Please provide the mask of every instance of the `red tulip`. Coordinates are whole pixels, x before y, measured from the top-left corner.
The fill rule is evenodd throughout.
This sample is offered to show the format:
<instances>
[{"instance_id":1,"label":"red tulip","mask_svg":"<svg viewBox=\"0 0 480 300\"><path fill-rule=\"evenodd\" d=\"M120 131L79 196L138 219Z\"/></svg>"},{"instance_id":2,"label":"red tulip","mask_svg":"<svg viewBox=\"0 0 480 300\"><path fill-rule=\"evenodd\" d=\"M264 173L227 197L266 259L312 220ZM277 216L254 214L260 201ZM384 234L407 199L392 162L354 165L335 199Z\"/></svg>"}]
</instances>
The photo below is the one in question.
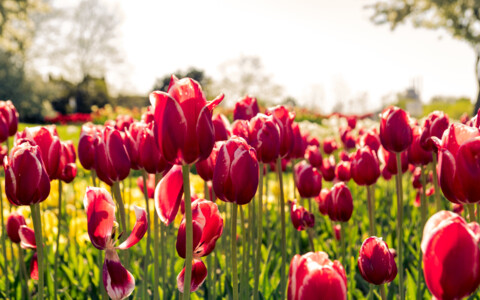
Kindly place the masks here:
<instances>
[{"instance_id":1,"label":"red tulip","mask_svg":"<svg viewBox=\"0 0 480 300\"><path fill-rule=\"evenodd\" d=\"M37 280L39 279L38 274L38 262L37 253L35 252L31 260L30 269L30 275L31 279Z\"/></svg>"},{"instance_id":2,"label":"red tulip","mask_svg":"<svg viewBox=\"0 0 480 300\"><path fill-rule=\"evenodd\" d=\"M241 205L249 203L256 193L259 178L258 167L258 163L254 148L250 147L243 138L236 136L232 136L220 149L217 158L212 182L215 193L219 199L228 202L234 202Z\"/></svg>"},{"instance_id":3,"label":"red tulip","mask_svg":"<svg viewBox=\"0 0 480 300\"><path fill-rule=\"evenodd\" d=\"M50 192L50 181L43 162L39 146L34 145L32 141L23 139L19 141L12 149L10 156L4 159L5 179L5 192L9 201L15 205L32 205L40 202L46 199Z\"/></svg>"},{"instance_id":4,"label":"red tulip","mask_svg":"<svg viewBox=\"0 0 480 300\"><path fill-rule=\"evenodd\" d=\"M155 110L155 134L160 151L165 159L172 164L191 164L207 158L210 154L215 142L215 138L214 129L212 121L212 110L224 99L222 94L211 102L207 102L199 83L189 78L177 79L173 74L168 89L168 93L155 91L150 94L150 101Z\"/></svg>"},{"instance_id":5,"label":"red tulip","mask_svg":"<svg viewBox=\"0 0 480 300\"><path fill-rule=\"evenodd\" d=\"M392 175L392 174L388 169L386 165L383 165L381 168L381 173L383 178L388 181L389 180L391 179Z\"/></svg>"},{"instance_id":6,"label":"red tulip","mask_svg":"<svg viewBox=\"0 0 480 300\"><path fill-rule=\"evenodd\" d=\"M249 142L250 133L249 132L250 128L249 130L250 124L249 126L249 121L245 120L237 120L233 122L232 127L232 135L240 136L240 137L244 138L247 143Z\"/></svg>"},{"instance_id":7,"label":"red tulip","mask_svg":"<svg viewBox=\"0 0 480 300\"><path fill-rule=\"evenodd\" d=\"M328 214L329 218L333 221L347 222L350 218L353 212L353 201L351 193L349 189L344 182L339 182L334 185L331 190L331 198L329 198L328 207Z\"/></svg>"},{"instance_id":8,"label":"red tulip","mask_svg":"<svg viewBox=\"0 0 480 300\"><path fill-rule=\"evenodd\" d=\"M320 168L323 162L322 155L319 148L316 146L308 146L305 151L305 159L307 159L310 164L316 168Z\"/></svg>"},{"instance_id":9,"label":"red tulip","mask_svg":"<svg viewBox=\"0 0 480 300\"><path fill-rule=\"evenodd\" d=\"M379 162L375 151L368 146L364 146L356 151L351 163L351 174L354 181L359 185L371 185L375 183L378 179L380 175L380 171Z\"/></svg>"},{"instance_id":10,"label":"red tulip","mask_svg":"<svg viewBox=\"0 0 480 300\"><path fill-rule=\"evenodd\" d=\"M293 159L298 158L303 158L305 155L305 151L307 146L307 142L306 140L308 136L309 135L302 136L298 123L294 122L293 121L292 128L294 143L294 145L292 150L289 156L289 158Z\"/></svg>"},{"instance_id":11,"label":"red tulip","mask_svg":"<svg viewBox=\"0 0 480 300\"><path fill-rule=\"evenodd\" d=\"M331 300L343 300L347 299L347 280L344 268L338 260L331 261L325 252L320 251L318 252L309 252L301 256L297 254L293 258L290 265L288 284L288 300L326 299Z\"/></svg>"},{"instance_id":12,"label":"red tulip","mask_svg":"<svg viewBox=\"0 0 480 300\"><path fill-rule=\"evenodd\" d=\"M146 172L151 174L160 173L165 173L171 168L171 164L168 163L163 157L159 149L155 139L154 132L154 123L152 122L147 125L148 126L142 128L142 130L139 141L138 153L139 159L139 163L140 167L144 168Z\"/></svg>"},{"instance_id":13,"label":"red tulip","mask_svg":"<svg viewBox=\"0 0 480 300\"><path fill-rule=\"evenodd\" d=\"M315 137L311 136L307 134L303 138L305 139L307 146L313 146L320 147L320 143L319 140ZM294 123L295 125L295 122Z\"/></svg>"},{"instance_id":14,"label":"red tulip","mask_svg":"<svg viewBox=\"0 0 480 300\"><path fill-rule=\"evenodd\" d=\"M212 122L214 127L215 137L215 141L223 141L228 140L229 136L231 135L230 130L230 124L228 120L225 115L218 113L220 114L215 114L212 118Z\"/></svg>"},{"instance_id":15,"label":"red tulip","mask_svg":"<svg viewBox=\"0 0 480 300\"><path fill-rule=\"evenodd\" d=\"M335 169L335 177L340 181L348 182L351 178L351 162L349 161L340 161L337 165Z\"/></svg>"},{"instance_id":16,"label":"red tulip","mask_svg":"<svg viewBox=\"0 0 480 300\"><path fill-rule=\"evenodd\" d=\"M256 98L247 95L242 99L237 102L236 102L233 114L233 119L236 120L245 120L249 121L251 119L259 113L259 107Z\"/></svg>"},{"instance_id":17,"label":"red tulip","mask_svg":"<svg viewBox=\"0 0 480 300\"><path fill-rule=\"evenodd\" d=\"M431 151L425 151L421 145L422 128L418 126L415 126L412 131L413 135L413 139L411 144L408 149L408 160L410 164L417 165L425 165L429 164L433 160Z\"/></svg>"},{"instance_id":18,"label":"red tulip","mask_svg":"<svg viewBox=\"0 0 480 300\"><path fill-rule=\"evenodd\" d=\"M350 157L348 153L344 150L342 150L341 152L340 150L339 157L340 161L350 161Z\"/></svg>"},{"instance_id":19,"label":"red tulip","mask_svg":"<svg viewBox=\"0 0 480 300\"><path fill-rule=\"evenodd\" d=\"M331 190L326 188L323 188L318 196L314 198L318 205L320 213L323 215L327 215L328 213L328 203L332 200L329 200L329 197L331 197Z\"/></svg>"},{"instance_id":20,"label":"red tulip","mask_svg":"<svg viewBox=\"0 0 480 300\"><path fill-rule=\"evenodd\" d=\"M206 256L214 250L216 242L223 232L223 220L219 213L217 205L209 200L199 199L192 202L192 215L193 237L193 257L198 258ZM178 231L176 245L177 252L180 257L185 258L186 246L185 244L186 240L186 235L185 218L183 218Z\"/></svg>"},{"instance_id":21,"label":"red tulip","mask_svg":"<svg viewBox=\"0 0 480 300\"><path fill-rule=\"evenodd\" d=\"M50 126L41 127L39 126L25 129L25 134L26 138L33 140L39 147L40 149L45 168L51 180L55 179L55 174L57 171L60 161L60 157L61 145L55 125Z\"/></svg>"},{"instance_id":22,"label":"red tulip","mask_svg":"<svg viewBox=\"0 0 480 300\"><path fill-rule=\"evenodd\" d=\"M168 226L175 218L177 214L183 194L183 181L182 168L178 165L174 165L168 172L160 181L156 187L154 196L155 202L155 207L160 220Z\"/></svg>"},{"instance_id":23,"label":"red tulip","mask_svg":"<svg viewBox=\"0 0 480 300\"><path fill-rule=\"evenodd\" d=\"M265 163L275 162L279 155L280 147L280 138L279 131L277 126L274 122L272 116L267 116L263 114L258 114L250 120L249 125L249 137L248 141L251 146L255 148L257 156L258 161Z\"/></svg>"},{"instance_id":24,"label":"red tulip","mask_svg":"<svg viewBox=\"0 0 480 300\"><path fill-rule=\"evenodd\" d=\"M120 181L124 179L129 175L130 169L130 160L123 140L120 131L109 126L102 129L102 131L95 147L95 169L98 176L102 181L111 186L116 181Z\"/></svg>"},{"instance_id":25,"label":"red tulip","mask_svg":"<svg viewBox=\"0 0 480 300\"><path fill-rule=\"evenodd\" d=\"M339 224L337 224L333 226L334 228L334 235L336 240L339 241L341 240L341 225Z\"/></svg>"},{"instance_id":26,"label":"red tulip","mask_svg":"<svg viewBox=\"0 0 480 300\"><path fill-rule=\"evenodd\" d=\"M302 206L298 204L297 204L296 200L292 201L289 201L290 207L291 220L293 225L297 231L301 231L307 228L313 228L315 223L315 218L313 214L309 212Z\"/></svg>"},{"instance_id":27,"label":"red tulip","mask_svg":"<svg viewBox=\"0 0 480 300\"><path fill-rule=\"evenodd\" d=\"M221 146L225 143L223 142L216 142L209 157L207 159L200 161L195 164L198 175L205 181L210 181L213 179L213 175L217 156Z\"/></svg>"},{"instance_id":28,"label":"red tulip","mask_svg":"<svg viewBox=\"0 0 480 300\"><path fill-rule=\"evenodd\" d=\"M448 129L449 125L449 120L448 115L444 114L444 112L439 111L435 111L430 113L425 121L423 126L423 130L420 139L420 145L424 150L429 151L437 151L434 142L432 141L432 137L436 137L440 139L442 138L444 131Z\"/></svg>"},{"instance_id":29,"label":"red tulip","mask_svg":"<svg viewBox=\"0 0 480 300\"><path fill-rule=\"evenodd\" d=\"M355 148L356 142L356 140L350 128L342 128L344 129L340 129L340 134L341 140L344 145L345 149L351 149Z\"/></svg>"},{"instance_id":30,"label":"red tulip","mask_svg":"<svg viewBox=\"0 0 480 300\"><path fill-rule=\"evenodd\" d=\"M324 180L329 182L334 180L335 178L335 170L336 166L335 159L333 155L331 155L327 158L324 158L320 170L323 176Z\"/></svg>"},{"instance_id":31,"label":"red tulip","mask_svg":"<svg viewBox=\"0 0 480 300\"><path fill-rule=\"evenodd\" d=\"M374 151L377 152L381 145L379 135L376 129L377 128L373 128L361 135L359 140L359 144L361 147L368 146Z\"/></svg>"},{"instance_id":32,"label":"red tulip","mask_svg":"<svg viewBox=\"0 0 480 300\"><path fill-rule=\"evenodd\" d=\"M462 204L457 204L453 203L452 205L453 205L452 211L457 214L462 214L464 210L464 208Z\"/></svg>"},{"instance_id":33,"label":"red tulip","mask_svg":"<svg viewBox=\"0 0 480 300\"><path fill-rule=\"evenodd\" d=\"M20 238L20 246L24 249L36 249L36 243L35 234L34 230L30 228L25 225L21 225L18 230L18 234Z\"/></svg>"},{"instance_id":34,"label":"red tulip","mask_svg":"<svg viewBox=\"0 0 480 300\"><path fill-rule=\"evenodd\" d=\"M147 181L147 194L149 199L154 199L155 187L156 187L155 176L154 174L148 174ZM144 190L144 182L143 177L138 177L137 180L137 185L143 194Z\"/></svg>"},{"instance_id":35,"label":"red tulip","mask_svg":"<svg viewBox=\"0 0 480 300\"><path fill-rule=\"evenodd\" d=\"M207 270L205 264L199 259L193 259L192 264L191 277L190 292L194 292L198 290L201 286L205 280L207 276ZM177 277L177 286L180 293L184 293L184 286L185 266Z\"/></svg>"},{"instance_id":36,"label":"red tulip","mask_svg":"<svg viewBox=\"0 0 480 300\"><path fill-rule=\"evenodd\" d=\"M94 166L95 160L95 147L96 141L101 133L101 126L96 126L91 123L87 123L82 126L80 137L78 144L78 149L79 159L84 169L90 170Z\"/></svg>"},{"instance_id":37,"label":"red tulip","mask_svg":"<svg viewBox=\"0 0 480 300\"><path fill-rule=\"evenodd\" d=\"M136 217L136 222L130 236L120 245L116 246L116 234L114 226L115 218L115 205L109 193L104 188L95 188L87 187L86 193L84 199L84 205L87 217L88 234L93 245L98 249L105 250L105 259L103 267L103 281L105 289L110 297L114 299L123 299L129 296L132 292L135 286L135 280L130 272L124 268L120 261L117 253L117 249L125 250L135 245L142 239L146 232L148 227L146 211L134 205Z\"/></svg>"},{"instance_id":38,"label":"red tulip","mask_svg":"<svg viewBox=\"0 0 480 300\"><path fill-rule=\"evenodd\" d=\"M132 122L129 126L125 131L125 147L128 153L130 161L130 167L135 170L139 170L142 166L140 160L140 142L142 138L145 127L147 127L147 124L142 122ZM153 155L157 156L158 154Z\"/></svg>"},{"instance_id":39,"label":"red tulip","mask_svg":"<svg viewBox=\"0 0 480 300\"><path fill-rule=\"evenodd\" d=\"M422 169L421 167L417 167L414 171L412 175L412 185L415 189L419 189L423 187L421 180L421 175Z\"/></svg>"},{"instance_id":40,"label":"red tulip","mask_svg":"<svg viewBox=\"0 0 480 300\"><path fill-rule=\"evenodd\" d=\"M432 294L439 299L461 299L473 293L478 287L480 283L480 250L478 247L479 240L477 234L478 224L474 223L467 224L462 217L454 213L447 211L440 211L433 215L425 224L421 247L423 254L424 275L427 286Z\"/></svg>"},{"instance_id":41,"label":"red tulip","mask_svg":"<svg viewBox=\"0 0 480 300\"><path fill-rule=\"evenodd\" d=\"M359 252L358 265L362 277L368 282L375 285L379 285L393 281L397 274L397 269L394 257L389 250L388 246L381 238L375 237L368 237L363 243Z\"/></svg>"},{"instance_id":42,"label":"red tulip","mask_svg":"<svg viewBox=\"0 0 480 300\"><path fill-rule=\"evenodd\" d=\"M60 159L59 165L55 174L53 178L61 180L69 184L75 178L77 173L76 156L74 145L70 140L66 142L61 142Z\"/></svg>"},{"instance_id":43,"label":"red tulip","mask_svg":"<svg viewBox=\"0 0 480 300\"><path fill-rule=\"evenodd\" d=\"M141 117L141 121L142 121L147 124L154 122L154 111L152 107L150 105L145 112Z\"/></svg>"},{"instance_id":44,"label":"red tulip","mask_svg":"<svg viewBox=\"0 0 480 300\"><path fill-rule=\"evenodd\" d=\"M347 121L348 127L352 129L355 129L357 122L357 116L353 115L352 116L348 116L346 117Z\"/></svg>"},{"instance_id":45,"label":"red tulip","mask_svg":"<svg viewBox=\"0 0 480 300\"><path fill-rule=\"evenodd\" d=\"M410 126L410 121L408 113L397 107L390 106L383 111L380 116L380 139L381 143L385 149L391 152L403 152L409 147L412 142L413 137L412 134L412 130Z\"/></svg>"},{"instance_id":46,"label":"red tulip","mask_svg":"<svg viewBox=\"0 0 480 300\"><path fill-rule=\"evenodd\" d=\"M12 212L8 218L6 224L6 232L8 236L12 243L16 243L16 244L20 243L19 229L21 225L26 225L25 218L21 214L14 212Z\"/></svg>"},{"instance_id":47,"label":"red tulip","mask_svg":"<svg viewBox=\"0 0 480 300\"><path fill-rule=\"evenodd\" d=\"M398 173L397 168L396 157L395 153L388 151L382 146L379 150L378 153L379 159L385 166L390 174L396 174ZM401 155L401 161L402 173L406 172L407 171L409 166L408 163L408 157L407 152L402 152Z\"/></svg>"},{"instance_id":48,"label":"red tulip","mask_svg":"<svg viewBox=\"0 0 480 300\"><path fill-rule=\"evenodd\" d=\"M282 159L288 156L293 149L294 143L294 139L292 125L295 118L295 113L289 112L287 108L283 106L277 106L272 108L267 109L266 115L273 115L273 120L277 125L279 129L280 137L280 152L279 154Z\"/></svg>"},{"instance_id":49,"label":"red tulip","mask_svg":"<svg viewBox=\"0 0 480 300\"><path fill-rule=\"evenodd\" d=\"M14 136L17 131L19 120L19 115L16 109L13 104L10 100L6 100L8 101L0 101L0 113L6 121L7 127L8 136Z\"/></svg>"},{"instance_id":50,"label":"red tulip","mask_svg":"<svg viewBox=\"0 0 480 300\"><path fill-rule=\"evenodd\" d=\"M114 127L118 130L124 132L128 130L131 124L133 124L135 121L131 115L118 115L116 118Z\"/></svg>"},{"instance_id":51,"label":"red tulip","mask_svg":"<svg viewBox=\"0 0 480 300\"><path fill-rule=\"evenodd\" d=\"M323 144L323 150L326 154L330 154L334 152L334 151L338 149L338 146L334 138L328 137L324 139Z\"/></svg>"},{"instance_id":52,"label":"red tulip","mask_svg":"<svg viewBox=\"0 0 480 300\"><path fill-rule=\"evenodd\" d=\"M294 168L295 178L295 184L302 198L310 198L318 196L322 187L322 176L320 172L315 168L309 164L305 161L300 161L302 162L296 164Z\"/></svg>"}]
</instances>

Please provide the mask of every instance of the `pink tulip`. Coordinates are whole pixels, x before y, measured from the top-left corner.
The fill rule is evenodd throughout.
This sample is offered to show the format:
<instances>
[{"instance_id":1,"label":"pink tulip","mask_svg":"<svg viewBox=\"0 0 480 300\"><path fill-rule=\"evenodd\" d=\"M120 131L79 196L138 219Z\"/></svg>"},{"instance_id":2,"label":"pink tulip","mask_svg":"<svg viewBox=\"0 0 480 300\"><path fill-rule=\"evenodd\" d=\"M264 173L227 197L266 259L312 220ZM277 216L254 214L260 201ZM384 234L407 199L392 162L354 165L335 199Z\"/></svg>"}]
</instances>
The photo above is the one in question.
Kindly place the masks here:
<instances>
[{"instance_id":1,"label":"pink tulip","mask_svg":"<svg viewBox=\"0 0 480 300\"><path fill-rule=\"evenodd\" d=\"M233 114L233 119L236 120L245 120L249 121L251 119L259 113L259 107L256 98L247 95L243 98L237 102L236 102Z\"/></svg>"}]
</instances>

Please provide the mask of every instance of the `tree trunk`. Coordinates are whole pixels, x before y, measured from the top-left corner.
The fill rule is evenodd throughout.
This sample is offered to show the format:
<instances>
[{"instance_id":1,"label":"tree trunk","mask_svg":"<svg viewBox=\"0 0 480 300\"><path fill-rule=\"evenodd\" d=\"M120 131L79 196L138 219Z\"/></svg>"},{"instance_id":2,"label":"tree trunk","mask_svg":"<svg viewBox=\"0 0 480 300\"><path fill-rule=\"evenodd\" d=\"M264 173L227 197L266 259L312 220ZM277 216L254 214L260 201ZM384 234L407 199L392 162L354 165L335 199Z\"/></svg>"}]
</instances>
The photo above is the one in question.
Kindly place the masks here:
<instances>
[{"instance_id":1,"label":"tree trunk","mask_svg":"<svg viewBox=\"0 0 480 300\"><path fill-rule=\"evenodd\" d=\"M477 89L478 89L476 102L475 103L474 109L472 113L472 116L476 115L478 111L480 108L480 78L479 69L480 53L477 51L476 61L475 70L477 82Z\"/></svg>"}]
</instances>

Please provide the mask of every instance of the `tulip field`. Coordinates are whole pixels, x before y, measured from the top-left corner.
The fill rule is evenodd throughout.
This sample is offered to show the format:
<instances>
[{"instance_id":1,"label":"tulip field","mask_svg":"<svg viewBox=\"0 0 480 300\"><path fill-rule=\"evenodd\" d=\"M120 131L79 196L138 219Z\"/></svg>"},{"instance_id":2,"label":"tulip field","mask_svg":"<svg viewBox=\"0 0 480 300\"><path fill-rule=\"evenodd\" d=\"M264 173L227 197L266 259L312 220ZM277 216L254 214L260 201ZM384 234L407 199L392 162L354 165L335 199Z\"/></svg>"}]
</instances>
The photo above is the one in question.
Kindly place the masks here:
<instances>
[{"instance_id":1,"label":"tulip field","mask_svg":"<svg viewBox=\"0 0 480 300\"><path fill-rule=\"evenodd\" d=\"M231 116L214 112L225 96L208 101L197 82L189 78L178 79L173 75L167 92L154 91L150 95L151 105L138 121L125 114L101 124L31 126L18 122L18 115L11 101L0 101L0 155L4 161L1 181L0 299L292 299L480 299L480 212L480 120L476 117L453 120L438 110L417 121L399 107L386 107L379 116L332 115L315 124L307 121L296 122L294 111L283 105L260 109L255 98L247 96L237 102Z\"/></svg>"}]
</instances>

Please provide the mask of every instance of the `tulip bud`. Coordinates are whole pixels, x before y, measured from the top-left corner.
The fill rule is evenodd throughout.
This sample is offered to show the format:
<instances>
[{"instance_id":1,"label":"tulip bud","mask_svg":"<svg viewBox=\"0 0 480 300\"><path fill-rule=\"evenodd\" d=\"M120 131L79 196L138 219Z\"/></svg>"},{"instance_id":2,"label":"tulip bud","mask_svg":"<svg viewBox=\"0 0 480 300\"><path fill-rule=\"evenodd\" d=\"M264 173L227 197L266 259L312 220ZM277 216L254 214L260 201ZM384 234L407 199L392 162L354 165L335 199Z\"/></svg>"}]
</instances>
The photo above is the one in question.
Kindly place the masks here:
<instances>
[{"instance_id":1,"label":"tulip bud","mask_svg":"<svg viewBox=\"0 0 480 300\"><path fill-rule=\"evenodd\" d=\"M205 280L207 276L207 270L205 264L201 260L197 259L193 259L192 264L191 277L190 292L194 292L198 290L201 286ZM184 286L185 266L177 277L177 286L180 293L184 293Z\"/></svg>"},{"instance_id":2,"label":"tulip bud","mask_svg":"<svg viewBox=\"0 0 480 300\"><path fill-rule=\"evenodd\" d=\"M303 207L297 204L295 200L293 201L289 201L290 206L291 220L293 225L297 231L301 231L307 228L313 228L315 223L315 218L313 214L309 212Z\"/></svg>"},{"instance_id":3,"label":"tulip bud","mask_svg":"<svg viewBox=\"0 0 480 300\"><path fill-rule=\"evenodd\" d=\"M410 126L410 121L408 113L397 107L392 107L392 106L385 109L380 116L380 139L381 143L385 149L391 152L403 152L409 147L412 142L413 137L412 134L412 130Z\"/></svg>"},{"instance_id":4,"label":"tulip bud","mask_svg":"<svg viewBox=\"0 0 480 300\"><path fill-rule=\"evenodd\" d=\"M359 185L371 185L375 183L378 179L380 175L380 169L378 159L376 153L368 146L364 146L356 151L351 163L351 174L354 181Z\"/></svg>"},{"instance_id":5,"label":"tulip bud","mask_svg":"<svg viewBox=\"0 0 480 300\"><path fill-rule=\"evenodd\" d=\"M224 143L225 142L216 142L214 147L210 155L207 159L200 161L195 164L198 175L205 181L210 181L213 179L213 175L216 161L218 153L220 148Z\"/></svg>"},{"instance_id":6,"label":"tulip bud","mask_svg":"<svg viewBox=\"0 0 480 300\"><path fill-rule=\"evenodd\" d=\"M78 144L78 149L79 159L84 169L89 170L94 167L95 159L95 149L96 141L101 131L100 126L93 125L92 123L87 123L82 126L80 137Z\"/></svg>"},{"instance_id":7,"label":"tulip bud","mask_svg":"<svg viewBox=\"0 0 480 300\"><path fill-rule=\"evenodd\" d=\"M13 104L10 100L6 100L8 101L0 101L0 113L6 121L7 127L8 136L14 136L17 131L19 120L19 115L16 109Z\"/></svg>"},{"instance_id":8,"label":"tulip bud","mask_svg":"<svg viewBox=\"0 0 480 300\"><path fill-rule=\"evenodd\" d=\"M241 137L246 140L248 144L250 136L249 129L249 121L245 120L237 120L233 122L232 127L232 135L235 135Z\"/></svg>"},{"instance_id":9,"label":"tulip bud","mask_svg":"<svg viewBox=\"0 0 480 300\"><path fill-rule=\"evenodd\" d=\"M279 156L280 144L280 138L279 131L277 126L274 122L271 116L267 116L263 114L258 114L250 120L249 125L249 144L255 148L257 156L258 161L265 163L275 162L277 157Z\"/></svg>"},{"instance_id":10,"label":"tulip bud","mask_svg":"<svg viewBox=\"0 0 480 300\"><path fill-rule=\"evenodd\" d=\"M328 207L328 215L332 221L348 222L353 212L353 201L351 193L349 189L344 182L339 182L334 185L331 190L331 198L329 198Z\"/></svg>"},{"instance_id":11,"label":"tulip bud","mask_svg":"<svg viewBox=\"0 0 480 300\"><path fill-rule=\"evenodd\" d=\"M323 149L325 153L326 154L330 154L334 152L334 151L338 149L338 146L334 138L328 137L324 139L323 144Z\"/></svg>"},{"instance_id":12,"label":"tulip bud","mask_svg":"<svg viewBox=\"0 0 480 300\"><path fill-rule=\"evenodd\" d=\"M318 196L314 198L318 205L320 213L323 215L327 215L328 213L328 203L332 200L329 200L329 197L331 197L331 190L326 188L323 188Z\"/></svg>"},{"instance_id":13,"label":"tulip bud","mask_svg":"<svg viewBox=\"0 0 480 300\"><path fill-rule=\"evenodd\" d=\"M140 159L140 141L143 135L143 132L147 124L142 122L132 122L129 126L125 132L125 147L127 151L130 160L130 164L132 169L137 170L141 168Z\"/></svg>"},{"instance_id":14,"label":"tulip bud","mask_svg":"<svg viewBox=\"0 0 480 300\"><path fill-rule=\"evenodd\" d=\"M420 145L424 150L429 151L436 151L436 148L432 140L432 137L436 137L440 139L442 138L444 131L448 129L449 125L449 119L447 115L440 111L435 111L430 113L425 121L420 139Z\"/></svg>"},{"instance_id":15,"label":"tulip bud","mask_svg":"<svg viewBox=\"0 0 480 300\"><path fill-rule=\"evenodd\" d=\"M294 146L292 152L290 153L289 158L293 159L298 158L302 158L305 156L305 152L307 145L307 143L306 138L309 136L302 136L298 123L294 122L293 121L292 128L294 142Z\"/></svg>"},{"instance_id":16,"label":"tulip bud","mask_svg":"<svg viewBox=\"0 0 480 300\"><path fill-rule=\"evenodd\" d=\"M335 177L340 181L348 182L351 178L351 165L350 161L340 161L337 165L335 169Z\"/></svg>"},{"instance_id":17,"label":"tulip bud","mask_svg":"<svg viewBox=\"0 0 480 300\"><path fill-rule=\"evenodd\" d=\"M318 252L309 252L301 256L297 254L291 259L288 283L288 300L317 299L347 299L347 280L344 268L339 261L331 261L325 252L320 251Z\"/></svg>"},{"instance_id":18,"label":"tulip bud","mask_svg":"<svg viewBox=\"0 0 480 300\"><path fill-rule=\"evenodd\" d=\"M237 102L236 102L233 114L233 119L236 120L245 120L249 121L251 119L259 113L259 107L256 98L247 95L242 99Z\"/></svg>"},{"instance_id":19,"label":"tulip bud","mask_svg":"<svg viewBox=\"0 0 480 300\"><path fill-rule=\"evenodd\" d=\"M352 133L350 128L342 128L344 129L340 129L340 134L341 140L344 145L345 149L351 149L355 148L356 142L356 140Z\"/></svg>"},{"instance_id":20,"label":"tulip bud","mask_svg":"<svg viewBox=\"0 0 480 300\"><path fill-rule=\"evenodd\" d=\"M375 127L362 135L360 136L359 143L360 147L368 146L375 152L377 152L381 145L379 135Z\"/></svg>"},{"instance_id":21,"label":"tulip bud","mask_svg":"<svg viewBox=\"0 0 480 300\"><path fill-rule=\"evenodd\" d=\"M372 284L379 285L393 281L397 274L397 269L394 257L390 252L388 246L381 238L375 237L368 237L363 243L359 252L358 265L362 277L368 282Z\"/></svg>"},{"instance_id":22,"label":"tulip bud","mask_svg":"<svg viewBox=\"0 0 480 300\"><path fill-rule=\"evenodd\" d=\"M139 165L144 168L146 172L151 174L158 173L165 173L171 168L171 164L168 163L163 157L159 149L155 139L154 132L154 123L152 122L143 128L139 140L138 157L139 155Z\"/></svg>"},{"instance_id":23,"label":"tulip bud","mask_svg":"<svg viewBox=\"0 0 480 300\"><path fill-rule=\"evenodd\" d=\"M315 168L319 168L322 164L323 160L322 159L322 155L319 148L316 146L308 146L305 151L305 157L311 165L315 167Z\"/></svg>"},{"instance_id":24,"label":"tulip bud","mask_svg":"<svg viewBox=\"0 0 480 300\"><path fill-rule=\"evenodd\" d=\"M61 142L60 159L58 168L56 173L53 178L61 180L69 184L75 177L77 173L76 159L76 155L74 145L70 140L66 142Z\"/></svg>"},{"instance_id":25,"label":"tulip bud","mask_svg":"<svg viewBox=\"0 0 480 300\"><path fill-rule=\"evenodd\" d=\"M379 159L385 166L390 174L398 174L397 167L396 157L395 153L388 151L384 148L380 147L378 154L379 154ZM402 152L401 155L401 165L402 173L406 172L408 169L408 156L407 152Z\"/></svg>"},{"instance_id":26,"label":"tulip bud","mask_svg":"<svg viewBox=\"0 0 480 300\"><path fill-rule=\"evenodd\" d=\"M328 158L324 158L322 162L322 167L321 165L320 170L322 174L325 181L329 182L334 180L335 176L335 171L336 167L334 155L330 155Z\"/></svg>"},{"instance_id":27,"label":"tulip bud","mask_svg":"<svg viewBox=\"0 0 480 300\"><path fill-rule=\"evenodd\" d=\"M57 172L60 161L60 157L61 145L55 125L41 127L39 126L25 129L25 133L27 138L32 140L39 146L42 157L45 167L50 179L51 180L55 179L55 173Z\"/></svg>"},{"instance_id":28,"label":"tulip bud","mask_svg":"<svg viewBox=\"0 0 480 300\"><path fill-rule=\"evenodd\" d=\"M215 137L215 141L223 141L228 140L229 136L231 135L230 130L230 124L227 118L222 114L215 114L212 118L212 122L214 127Z\"/></svg>"},{"instance_id":29,"label":"tulip bud","mask_svg":"<svg viewBox=\"0 0 480 300\"><path fill-rule=\"evenodd\" d=\"M35 145L30 140L22 140L12 148L10 156L4 159L5 179L5 190L8 200L15 205L32 205L40 202L46 199L50 192L50 180L46 171L41 155L39 146Z\"/></svg>"},{"instance_id":30,"label":"tulip bud","mask_svg":"<svg viewBox=\"0 0 480 300\"><path fill-rule=\"evenodd\" d=\"M425 165L429 164L433 160L431 151L426 151L420 146L421 141L420 139L422 134L422 130L419 126L415 126L412 131L413 135L413 139L411 144L408 149L408 160L410 164L417 165Z\"/></svg>"},{"instance_id":31,"label":"tulip bud","mask_svg":"<svg viewBox=\"0 0 480 300\"><path fill-rule=\"evenodd\" d=\"M310 198L318 196L320 192L322 185L322 176L320 172L305 161L303 161L295 165L294 169L295 177L295 184L302 198Z\"/></svg>"},{"instance_id":32,"label":"tulip bud","mask_svg":"<svg viewBox=\"0 0 480 300\"><path fill-rule=\"evenodd\" d=\"M10 216L8 218L6 224L6 232L12 243L16 243L16 244L20 243L19 229L21 225L26 225L25 218L21 214L14 212L12 212Z\"/></svg>"},{"instance_id":33,"label":"tulip bud","mask_svg":"<svg viewBox=\"0 0 480 300\"><path fill-rule=\"evenodd\" d=\"M295 118L295 113L289 112L287 108L283 106L278 106L271 108L267 109L267 115L273 115L273 120L277 125L279 129L280 137L280 152L279 154L281 158L285 158L293 149L294 143L293 136L293 132L292 125Z\"/></svg>"},{"instance_id":34,"label":"tulip bud","mask_svg":"<svg viewBox=\"0 0 480 300\"><path fill-rule=\"evenodd\" d=\"M258 163L254 148L250 147L243 138L236 136L232 136L220 149L217 158L212 182L214 191L219 199L228 202L234 202L241 205L249 203L256 193L259 178L258 167Z\"/></svg>"}]
</instances>

